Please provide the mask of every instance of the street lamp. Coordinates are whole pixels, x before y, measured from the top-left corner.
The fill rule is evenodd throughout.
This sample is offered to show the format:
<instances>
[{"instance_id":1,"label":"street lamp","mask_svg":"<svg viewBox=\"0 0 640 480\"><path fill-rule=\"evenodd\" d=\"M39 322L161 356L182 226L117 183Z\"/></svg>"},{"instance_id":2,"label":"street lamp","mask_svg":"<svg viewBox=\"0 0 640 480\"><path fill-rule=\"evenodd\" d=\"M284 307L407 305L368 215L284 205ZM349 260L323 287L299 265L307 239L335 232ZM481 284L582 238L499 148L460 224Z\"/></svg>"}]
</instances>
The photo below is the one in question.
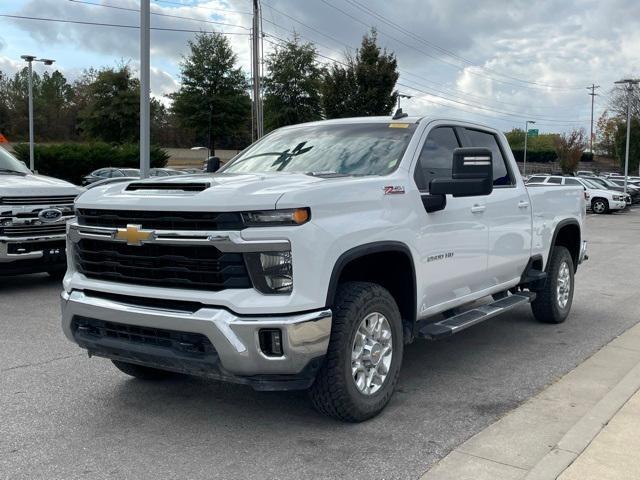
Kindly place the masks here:
<instances>
[{"instance_id":1,"label":"street lamp","mask_svg":"<svg viewBox=\"0 0 640 480\"><path fill-rule=\"evenodd\" d=\"M48 66L52 65L55 60L49 59L38 59L34 56L30 55L22 55L21 58L28 63L28 110L29 132L29 146L30 170L34 172L34 137L33 114L32 69L32 62L41 62Z\"/></svg>"},{"instance_id":2,"label":"street lamp","mask_svg":"<svg viewBox=\"0 0 640 480\"><path fill-rule=\"evenodd\" d=\"M624 188L624 193L627 194L627 179L628 171L629 153L630 131L630 116L631 94L633 90L633 86L640 83L640 79L624 79L613 83L618 84L623 84L627 86L627 123L626 142L625 155Z\"/></svg>"},{"instance_id":3,"label":"street lamp","mask_svg":"<svg viewBox=\"0 0 640 480\"><path fill-rule=\"evenodd\" d=\"M398 96L398 109L400 109L401 103L401 98L411 99L413 97L410 95L399 93Z\"/></svg>"},{"instance_id":4,"label":"street lamp","mask_svg":"<svg viewBox=\"0 0 640 480\"><path fill-rule=\"evenodd\" d=\"M523 166L523 176L526 175L526 162L527 146L528 132L528 128L529 124L534 124L537 122L527 120L525 123L525 136L524 145Z\"/></svg>"}]
</instances>

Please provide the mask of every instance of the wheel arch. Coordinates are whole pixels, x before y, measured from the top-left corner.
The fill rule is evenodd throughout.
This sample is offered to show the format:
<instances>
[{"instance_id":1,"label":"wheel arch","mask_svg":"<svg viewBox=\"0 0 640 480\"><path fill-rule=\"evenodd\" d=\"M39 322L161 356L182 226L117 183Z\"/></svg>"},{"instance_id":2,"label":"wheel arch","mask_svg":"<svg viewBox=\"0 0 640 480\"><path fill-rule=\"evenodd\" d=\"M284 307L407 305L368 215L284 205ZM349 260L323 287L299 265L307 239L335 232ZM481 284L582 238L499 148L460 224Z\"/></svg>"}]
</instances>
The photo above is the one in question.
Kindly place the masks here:
<instances>
[{"instance_id":1,"label":"wheel arch","mask_svg":"<svg viewBox=\"0 0 640 480\"><path fill-rule=\"evenodd\" d=\"M563 246L568 249L572 257L574 265L574 272L577 271L579 261L581 242L581 230L579 222L575 219L571 218L560 221L555 228L550 246L550 250L547 257L547 265L548 265L552 249L556 246Z\"/></svg>"},{"instance_id":2,"label":"wheel arch","mask_svg":"<svg viewBox=\"0 0 640 480\"><path fill-rule=\"evenodd\" d=\"M403 322L409 322L411 329L416 320L417 291L416 272L412 254L408 246L402 242L390 241L379 241L357 246L343 253L337 260L333 267L326 298L326 306L331 307L334 302L338 286L340 281L355 280L369 281L379 284L388 290L394 298L399 307Z\"/></svg>"}]
</instances>

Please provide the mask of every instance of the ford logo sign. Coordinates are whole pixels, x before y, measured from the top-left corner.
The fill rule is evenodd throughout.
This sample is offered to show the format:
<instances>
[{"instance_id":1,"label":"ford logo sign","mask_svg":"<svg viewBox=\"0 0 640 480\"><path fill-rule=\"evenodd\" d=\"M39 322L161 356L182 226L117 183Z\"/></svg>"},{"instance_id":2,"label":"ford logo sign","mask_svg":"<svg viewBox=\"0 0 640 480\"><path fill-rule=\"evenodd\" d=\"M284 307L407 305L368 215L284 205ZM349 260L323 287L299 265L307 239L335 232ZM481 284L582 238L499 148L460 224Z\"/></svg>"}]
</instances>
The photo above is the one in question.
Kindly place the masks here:
<instances>
[{"instance_id":1,"label":"ford logo sign","mask_svg":"<svg viewBox=\"0 0 640 480\"><path fill-rule=\"evenodd\" d=\"M53 222L61 218L63 214L61 210L53 208L48 208L40 211L38 215L39 219L43 222Z\"/></svg>"}]
</instances>

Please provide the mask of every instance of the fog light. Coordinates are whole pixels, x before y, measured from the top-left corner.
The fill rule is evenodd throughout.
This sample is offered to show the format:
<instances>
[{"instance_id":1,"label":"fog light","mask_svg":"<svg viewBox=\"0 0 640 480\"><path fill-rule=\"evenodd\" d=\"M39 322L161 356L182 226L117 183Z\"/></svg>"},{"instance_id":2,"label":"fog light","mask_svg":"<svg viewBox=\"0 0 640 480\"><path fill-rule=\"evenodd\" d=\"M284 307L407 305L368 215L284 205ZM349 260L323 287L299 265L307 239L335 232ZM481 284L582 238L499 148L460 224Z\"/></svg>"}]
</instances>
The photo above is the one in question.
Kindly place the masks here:
<instances>
[{"instance_id":1,"label":"fog light","mask_svg":"<svg viewBox=\"0 0 640 480\"><path fill-rule=\"evenodd\" d=\"M283 356L282 335L280 329L261 329L259 332L259 342L261 350L266 356L277 357Z\"/></svg>"},{"instance_id":2,"label":"fog light","mask_svg":"<svg viewBox=\"0 0 640 480\"><path fill-rule=\"evenodd\" d=\"M270 252L250 253L246 254L247 265L255 288L262 293L291 293L293 285L292 260L290 251L283 251L281 252Z\"/></svg>"}]
</instances>

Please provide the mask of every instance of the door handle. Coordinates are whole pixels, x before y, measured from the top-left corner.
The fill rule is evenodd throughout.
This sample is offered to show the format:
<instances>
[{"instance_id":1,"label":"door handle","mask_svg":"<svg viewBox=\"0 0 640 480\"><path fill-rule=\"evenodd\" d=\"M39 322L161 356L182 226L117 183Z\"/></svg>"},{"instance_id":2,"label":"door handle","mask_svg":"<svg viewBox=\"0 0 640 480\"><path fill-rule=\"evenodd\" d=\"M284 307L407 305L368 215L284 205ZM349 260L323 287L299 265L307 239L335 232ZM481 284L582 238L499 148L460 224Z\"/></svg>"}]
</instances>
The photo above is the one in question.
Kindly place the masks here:
<instances>
[{"instance_id":1,"label":"door handle","mask_svg":"<svg viewBox=\"0 0 640 480\"><path fill-rule=\"evenodd\" d=\"M524 209L529 207L529 202L525 201L520 201L518 204L518 208Z\"/></svg>"},{"instance_id":2,"label":"door handle","mask_svg":"<svg viewBox=\"0 0 640 480\"><path fill-rule=\"evenodd\" d=\"M486 208L486 206L484 205L476 204L471 207L471 212L474 213L479 213L483 212Z\"/></svg>"}]
</instances>

